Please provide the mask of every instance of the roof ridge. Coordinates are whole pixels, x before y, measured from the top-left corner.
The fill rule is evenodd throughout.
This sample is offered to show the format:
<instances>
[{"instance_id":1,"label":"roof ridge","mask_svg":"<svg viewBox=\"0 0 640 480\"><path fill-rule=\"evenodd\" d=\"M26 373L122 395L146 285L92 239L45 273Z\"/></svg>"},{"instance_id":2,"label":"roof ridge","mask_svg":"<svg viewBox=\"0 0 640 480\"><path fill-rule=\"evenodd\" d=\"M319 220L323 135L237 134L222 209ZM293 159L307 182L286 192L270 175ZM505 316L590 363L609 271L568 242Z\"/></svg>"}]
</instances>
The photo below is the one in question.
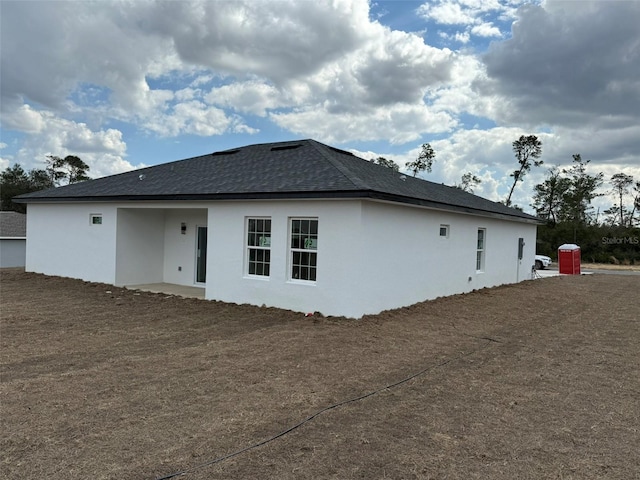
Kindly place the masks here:
<instances>
[{"instance_id":1,"label":"roof ridge","mask_svg":"<svg viewBox=\"0 0 640 480\"><path fill-rule=\"evenodd\" d=\"M309 138L308 142L326 159L330 162L332 166L338 170L354 187L367 190L372 188L345 165L332 156L332 155L326 150L332 148L327 145ZM365 161L365 160L352 154L356 158Z\"/></svg>"}]
</instances>

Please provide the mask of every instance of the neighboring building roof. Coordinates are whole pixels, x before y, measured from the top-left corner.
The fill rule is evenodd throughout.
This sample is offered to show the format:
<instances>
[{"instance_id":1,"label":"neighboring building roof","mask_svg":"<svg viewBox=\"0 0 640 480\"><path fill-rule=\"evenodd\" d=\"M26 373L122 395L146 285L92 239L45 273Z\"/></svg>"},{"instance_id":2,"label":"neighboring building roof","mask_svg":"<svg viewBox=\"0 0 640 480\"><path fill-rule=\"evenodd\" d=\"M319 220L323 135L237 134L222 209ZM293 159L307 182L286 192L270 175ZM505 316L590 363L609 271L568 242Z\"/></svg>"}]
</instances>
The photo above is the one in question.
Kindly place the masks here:
<instances>
[{"instance_id":1,"label":"neighboring building roof","mask_svg":"<svg viewBox=\"0 0 640 480\"><path fill-rule=\"evenodd\" d=\"M125 173L23 195L13 199L21 203L91 201L277 199L368 198L461 212L500 217L520 221L539 223L539 219L535 217L455 188L408 176L357 157L348 152L328 146L313 140L292 141L252 145L154 166Z\"/></svg>"},{"instance_id":2,"label":"neighboring building roof","mask_svg":"<svg viewBox=\"0 0 640 480\"><path fill-rule=\"evenodd\" d=\"M0 238L26 238L26 215L17 212L9 211L0 211Z\"/></svg>"}]
</instances>

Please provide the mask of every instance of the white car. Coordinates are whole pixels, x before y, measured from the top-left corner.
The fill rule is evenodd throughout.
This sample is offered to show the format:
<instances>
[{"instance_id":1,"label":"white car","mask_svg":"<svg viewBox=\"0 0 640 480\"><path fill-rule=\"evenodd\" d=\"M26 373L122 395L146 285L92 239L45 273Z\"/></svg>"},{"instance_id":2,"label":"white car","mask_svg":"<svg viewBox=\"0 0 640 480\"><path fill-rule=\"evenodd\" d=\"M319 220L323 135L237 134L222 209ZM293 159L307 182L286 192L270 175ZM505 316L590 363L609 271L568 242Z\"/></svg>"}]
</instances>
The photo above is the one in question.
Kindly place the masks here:
<instances>
[{"instance_id":1,"label":"white car","mask_svg":"<svg viewBox=\"0 0 640 480\"><path fill-rule=\"evenodd\" d=\"M552 263L552 259L550 257L542 255L535 255L535 269L537 270L541 270L546 268Z\"/></svg>"}]
</instances>

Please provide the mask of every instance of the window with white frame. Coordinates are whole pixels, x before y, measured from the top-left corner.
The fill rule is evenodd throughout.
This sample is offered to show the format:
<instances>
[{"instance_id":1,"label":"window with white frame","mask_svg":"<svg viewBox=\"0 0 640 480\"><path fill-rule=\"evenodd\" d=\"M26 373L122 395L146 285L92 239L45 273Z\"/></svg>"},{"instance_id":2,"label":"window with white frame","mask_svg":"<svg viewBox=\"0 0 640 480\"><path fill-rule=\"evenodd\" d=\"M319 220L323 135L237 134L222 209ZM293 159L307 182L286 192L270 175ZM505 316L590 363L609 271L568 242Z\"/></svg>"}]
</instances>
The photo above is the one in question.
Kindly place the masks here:
<instances>
[{"instance_id":1,"label":"window with white frame","mask_svg":"<svg viewBox=\"0 0 640 480\"><path fill-rule=\"evenodd\" d=\"M266 276L270 275L271 232L271 218L247 218L247 271L248 275Z\"/></svg>"},{"instance_id":2,"label":"window with white frame","mask_svg":"<svg viewBox=\"0 0 640 480\"><path fill-rule=\"evenodd\" d=\"M317 264L318 218L292 218L290 221L290 252L291 280L316 281Z\"/></svg>"},{"instance_id":3,"label":"window with white frame","mask_svg":"<svg viewBox=\"0 0 640 480\"><path fill-rule=\"evenodd\" d=\"M90 214L90 225L101 225L102 223L102 214L101 214L94 213Z\"/></svg>"},{"instance_id":4,"label":"window with white frame","mask_svg":"<svg viewBox=\"0 0 640 480\"><path fill-rule=\"evenodd\" d=\"M439 236L442 238L448 238L449 236L449 225L442 224L440 225Z\"/></svg>"},{"instance_id":5,"label":"window with white frame","mask_svg":"<svg viewBox=\"0 0 640 480\"><path fill-rule=\"evenodd\" d=\"M476 267L476 271L484 271L485 263L485 257L486 235L486 229L480 228L477 232L477 244Z\"/></svg>"}]
</instances>

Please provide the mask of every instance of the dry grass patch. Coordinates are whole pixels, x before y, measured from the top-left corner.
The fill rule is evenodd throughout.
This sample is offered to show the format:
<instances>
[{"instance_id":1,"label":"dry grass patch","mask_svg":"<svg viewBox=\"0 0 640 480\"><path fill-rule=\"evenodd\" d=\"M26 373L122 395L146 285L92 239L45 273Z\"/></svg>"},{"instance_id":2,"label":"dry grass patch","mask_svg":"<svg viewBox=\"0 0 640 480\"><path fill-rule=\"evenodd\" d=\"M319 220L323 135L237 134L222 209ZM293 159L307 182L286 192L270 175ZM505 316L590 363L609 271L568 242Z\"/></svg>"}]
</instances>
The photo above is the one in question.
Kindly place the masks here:
<instances>
[{"instance_id":1,"label":"dry grass patch","mask_svg":"<svg viewBox=\"0 0 640 480\"><path fill-rule=\"evenodd\" d=\"M38 479L132 478L151 479L186 470L185 479L454 478L638 478L640 451L640 276L595 275L548 278L445 298L353 321L339 318L307 318L291 312L137 292L96 284L5 269L0 284L2 298L1 349L2 461L5 478ZM400 385L323 413L286 436L222 462L200 468L195 467L268 438L330 405L362 395L422 371L420 375Z\"/></svg>"},{"instance_id":2,"label":"dry grass patch","mask_svg":"<svg viewBox=\"0 0 640 480\"><path fill-rule=\"evenodd\" d=\"M581 269L583 270L587 269L600 270L602 269L607 270L636 271L640 271L640 265L611 264L591 263L581 263Z\"/></svg>"}]
</instances>

